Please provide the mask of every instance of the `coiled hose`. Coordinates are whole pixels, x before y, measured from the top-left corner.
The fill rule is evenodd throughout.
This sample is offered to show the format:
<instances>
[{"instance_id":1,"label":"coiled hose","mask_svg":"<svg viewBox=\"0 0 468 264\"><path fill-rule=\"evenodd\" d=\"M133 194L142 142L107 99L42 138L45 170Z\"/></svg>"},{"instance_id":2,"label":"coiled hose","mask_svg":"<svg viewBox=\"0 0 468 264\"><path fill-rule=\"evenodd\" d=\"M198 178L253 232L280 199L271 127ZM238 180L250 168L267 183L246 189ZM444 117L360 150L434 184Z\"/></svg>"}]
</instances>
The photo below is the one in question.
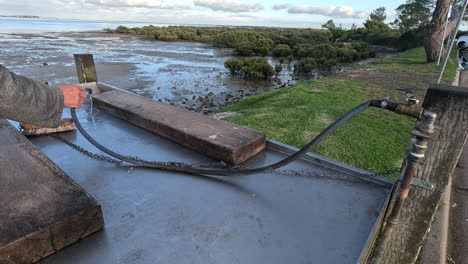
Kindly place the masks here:
<instances>
[{"instance_id":1,"label":"coiled hose","mask_svg":"<svg viewBox=\"0 0 468 264\"><path fill-rule=\"evenodd\" d=\"M382 107L382 100L371 100L355 107L342 116L315 137L305 146L289 156L275 163L265 166L256 168L242 169L237 168L213 169L196 168L189 164L174 162L159 162L143 160L137 157L125 156L115 152L103 146L87 133L78 120L74 107L70 109L72 119L80 133L93 145L105 153L117 159L133 164L144 167L191 174L224 176L245 175L255 174L265 172L269 172L282 167L300 158L309 151L331 133L348 120L371 106L376 107Z\"/></svg>"}]
</instances>

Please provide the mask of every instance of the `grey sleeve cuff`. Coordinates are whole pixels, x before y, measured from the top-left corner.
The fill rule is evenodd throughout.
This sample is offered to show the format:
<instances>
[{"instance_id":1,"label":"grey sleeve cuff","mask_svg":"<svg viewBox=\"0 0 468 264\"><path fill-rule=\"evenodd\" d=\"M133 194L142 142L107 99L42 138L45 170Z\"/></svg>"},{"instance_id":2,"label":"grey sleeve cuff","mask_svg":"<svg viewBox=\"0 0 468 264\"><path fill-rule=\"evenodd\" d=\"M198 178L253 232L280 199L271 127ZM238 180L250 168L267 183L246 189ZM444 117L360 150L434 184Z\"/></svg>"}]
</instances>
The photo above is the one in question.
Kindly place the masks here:
<instances>
[{"instance_id":1,"label":"grey sleeve cuff","mask_svg":"<svg viewBox=\"0 0 468 264\"><path fill-rule=\"evenodd\" d=\"M45 127L57 127L62 117L64 106L64 98L62 90L59 88L54 86L50 86L50 90L52 91L51 95L51 99L52 103L50 105L50 111L49 111L51 115L50 118L46 118L40 121L36 124Z\"/></svg>"}]
</instances>

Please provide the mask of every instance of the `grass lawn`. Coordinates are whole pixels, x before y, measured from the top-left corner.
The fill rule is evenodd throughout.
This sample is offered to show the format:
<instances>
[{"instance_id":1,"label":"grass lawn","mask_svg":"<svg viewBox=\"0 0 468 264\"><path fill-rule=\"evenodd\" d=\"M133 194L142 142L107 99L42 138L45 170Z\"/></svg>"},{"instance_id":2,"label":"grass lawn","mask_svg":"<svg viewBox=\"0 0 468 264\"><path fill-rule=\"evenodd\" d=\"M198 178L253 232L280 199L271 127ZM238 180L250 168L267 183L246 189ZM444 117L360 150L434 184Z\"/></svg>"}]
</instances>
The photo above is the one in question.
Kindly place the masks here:
<instances>
[{"instance_id":1,"label":"grass lawn","mask_svg":"<svg viewBox=\"0 0 468 264\"><path fill-rule=\"evenodd\" d=\"M222 110L222 112L236 112L242 115L238 117L229 117L224 120L265 132L269 138L298 147L302 147L321 131L351 108L370 99L381 99L386 95L391 95L392 101L403 102L404 96L402 92L395 92L394 87L406 87L415 89L417 96L422 99L428 86L435 81L438 71L437 63L425 63L424 48L417 48L392 57L381 59L346 72L334 75L324 79L306 81L290 87L246 98L234 105ZM368 109L362 114L353 118L327 138L312 151L318 154L377 173L387 170L398 169L401 165L415 119L410 118L379 109ZM454 79L456 70L456 60L449 63L444 76L444 81L450 83ZM386 176L394 178L395 174Z\"/></svg>"}]
</instances>

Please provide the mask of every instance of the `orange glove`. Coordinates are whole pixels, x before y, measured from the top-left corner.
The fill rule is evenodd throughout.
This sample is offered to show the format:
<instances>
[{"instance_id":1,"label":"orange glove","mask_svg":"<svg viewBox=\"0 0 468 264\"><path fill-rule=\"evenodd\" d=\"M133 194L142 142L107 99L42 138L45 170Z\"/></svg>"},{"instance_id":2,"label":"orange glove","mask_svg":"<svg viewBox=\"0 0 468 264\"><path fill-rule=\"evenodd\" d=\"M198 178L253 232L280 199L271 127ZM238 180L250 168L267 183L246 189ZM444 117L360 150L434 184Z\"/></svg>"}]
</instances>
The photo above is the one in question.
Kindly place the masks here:
<instances>
[{"instance_id":1,"label":"orange glove","mask_svg":"<svg viewBox=\"0 0 468 264\"><path fill-rule=\"evenodd\" d=\"M80 105L83 104L87 96L87 94L86 90L82 87L78 85L62 85L57 87L62 90L62 91L64 99L64 106L67 107L80 108Z\"/></svg>"}]
</instances>

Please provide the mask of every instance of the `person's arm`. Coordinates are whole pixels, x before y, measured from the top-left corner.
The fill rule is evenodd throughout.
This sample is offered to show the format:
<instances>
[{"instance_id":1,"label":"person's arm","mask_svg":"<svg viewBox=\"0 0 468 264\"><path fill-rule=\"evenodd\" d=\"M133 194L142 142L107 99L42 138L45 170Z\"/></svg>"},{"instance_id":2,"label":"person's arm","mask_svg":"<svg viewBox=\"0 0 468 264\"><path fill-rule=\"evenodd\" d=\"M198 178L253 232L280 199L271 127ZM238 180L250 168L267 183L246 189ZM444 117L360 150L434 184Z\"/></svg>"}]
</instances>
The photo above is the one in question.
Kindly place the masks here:
<instances>
[{"instance_id":1,"label":"person's arm","mask_svg":"<svg viewBox=\"0 0 468 264\"><path fill-rule=\"evenodd\" d=\"M52 87L21 76L16 75L1 65L0 66L0 116L13 120L33 125L45 127L56 127L61 119L61 117L64 106L79 107L86 97L86 93L83 88L75 85L70 86Z\"/></svg>"}]
</instances>

